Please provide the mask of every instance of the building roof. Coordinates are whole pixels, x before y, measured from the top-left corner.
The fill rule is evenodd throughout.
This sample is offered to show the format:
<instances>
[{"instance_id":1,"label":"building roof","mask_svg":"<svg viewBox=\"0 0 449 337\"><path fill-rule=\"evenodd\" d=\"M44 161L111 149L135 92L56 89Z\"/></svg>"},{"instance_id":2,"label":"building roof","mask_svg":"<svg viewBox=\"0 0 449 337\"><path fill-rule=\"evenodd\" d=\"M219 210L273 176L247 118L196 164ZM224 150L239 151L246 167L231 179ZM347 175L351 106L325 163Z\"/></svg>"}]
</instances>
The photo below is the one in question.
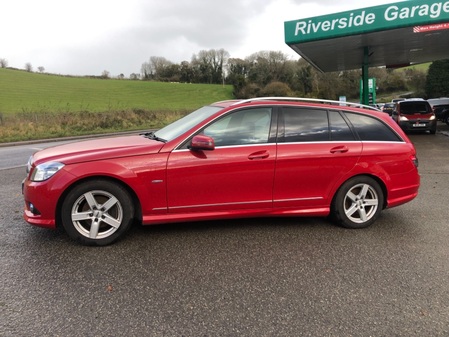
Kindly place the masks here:
<instances>
[{"instance_id":1,"label":"building roof","mask_svg":"<svg viewBox=\"0 0 449 337\"><path fill-rule=\"evenodd\" d=\"M302 57L319 70L325 72L349 70L362 68L367 52L369 67L375 67L380 66L397 67L449 58L449 1L413 0L366 8L359 9L329 15L284 22L285 42Z\"/></svg>"}]
</instances>

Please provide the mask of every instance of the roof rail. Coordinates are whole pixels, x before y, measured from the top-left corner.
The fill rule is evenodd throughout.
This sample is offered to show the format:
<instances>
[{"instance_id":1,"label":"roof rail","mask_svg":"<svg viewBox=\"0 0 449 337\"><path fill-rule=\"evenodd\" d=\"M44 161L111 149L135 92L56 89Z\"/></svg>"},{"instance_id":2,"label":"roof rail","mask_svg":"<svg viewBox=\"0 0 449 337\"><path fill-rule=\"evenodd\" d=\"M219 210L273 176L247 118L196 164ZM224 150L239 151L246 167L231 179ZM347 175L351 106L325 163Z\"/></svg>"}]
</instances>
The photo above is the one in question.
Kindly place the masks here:
<instances>
[{"instance_id":1,"label":"roof rail","mask_svg":"<svg viewBox=\"0 0 449 337\"><path fill-rule=\"evenodd\" d=\"M255 98L241 100L231 105L253 102L256 101L266 101L270 100L281 101L288 101L305 102L309 102L326 104L344 106L355 107L378 111L380 111L379 109L368 105L364 105L359 103L355 103L342 101L331 100L321 99L308 98L290 97L259 97Z\"/></svg>"}]
</instances>

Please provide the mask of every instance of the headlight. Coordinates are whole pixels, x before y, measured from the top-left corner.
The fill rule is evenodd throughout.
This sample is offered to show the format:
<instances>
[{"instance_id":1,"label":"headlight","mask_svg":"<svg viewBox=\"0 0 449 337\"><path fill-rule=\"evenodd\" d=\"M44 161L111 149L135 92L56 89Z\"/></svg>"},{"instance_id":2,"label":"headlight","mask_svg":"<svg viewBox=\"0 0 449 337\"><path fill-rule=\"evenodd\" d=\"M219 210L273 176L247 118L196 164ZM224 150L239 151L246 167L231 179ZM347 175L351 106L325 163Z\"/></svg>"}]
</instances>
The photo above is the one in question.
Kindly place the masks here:
<instances>
[{"instance_id":1,"label":"headlight","mask_svg":"<svg viewBox=\"0 0 449 337\"><path fill-rule=\"evenodd\" d=\"M400 121L408 121L408 118L404 116L400 116Z\"/></svg>"},{"instance_id":2,"label":"headlight","mask_svg":"<svg viewBox=\"0 0 449 337\"><path fill-rule=\"evenodd\" d=\"M435 118L435 115L432 116L428 119L431 120L435 120L436 116Z\"/></svg>"},{"instance_id":3,"label":"headlight","mask_svg":"<svg viewBox=\"0 0 449 337\"><path fill-rule=\"evenodd\" d=\"M64 167L64 163L54 162L48 162L39 165L35 167L34 171L33 171L30 179L33 181L44 181L50 178L51 177L62 168Z\"/></svg>"}]
</instances>

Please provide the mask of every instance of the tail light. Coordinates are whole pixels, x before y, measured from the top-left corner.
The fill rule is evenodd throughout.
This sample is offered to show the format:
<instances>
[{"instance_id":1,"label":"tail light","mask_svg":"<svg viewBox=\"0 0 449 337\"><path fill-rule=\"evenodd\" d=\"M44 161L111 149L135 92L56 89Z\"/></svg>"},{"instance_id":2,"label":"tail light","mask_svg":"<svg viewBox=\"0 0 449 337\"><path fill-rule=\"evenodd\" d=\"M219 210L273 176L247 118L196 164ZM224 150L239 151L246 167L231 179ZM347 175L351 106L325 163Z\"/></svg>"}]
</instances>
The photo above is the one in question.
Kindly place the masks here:
<instances>
[{"instance_id":1,"label":"tail light","mask_svg":"<svg viewBox=\"0 0 449 337\"><path fill-rule=\"evenodd\" d=\"M417 156L416 157L415 155L411 157L411 161L412 161L416 168L418 168L419 164L419 162Z\"/></svg>"}]
</instances>

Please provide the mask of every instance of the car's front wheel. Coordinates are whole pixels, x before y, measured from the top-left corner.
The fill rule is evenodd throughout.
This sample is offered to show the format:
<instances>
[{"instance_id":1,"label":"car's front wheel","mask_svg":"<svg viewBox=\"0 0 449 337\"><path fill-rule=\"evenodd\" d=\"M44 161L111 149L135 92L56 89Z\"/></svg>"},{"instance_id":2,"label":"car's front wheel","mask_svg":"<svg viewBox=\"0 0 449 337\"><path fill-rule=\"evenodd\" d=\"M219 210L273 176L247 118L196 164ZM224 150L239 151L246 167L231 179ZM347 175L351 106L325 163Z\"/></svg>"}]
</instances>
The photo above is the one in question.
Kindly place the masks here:
<instances>
[{"instance_id":1,"label":"car's front wheel","mask_svg":"<svg viewBox=\"0 0 449 337\"><path fill-rule=\"evenodd\" d=\"M88 181L73 188L64 199L61 210L61 217L63 226L70 237L86 245L107 245L112 243L124 235L131 225L134 217L134 208L132 200L125 188L118 184L107 180L99 180L97 181Z\"/></svg>"},{"instance_id":2,"label":"car's front wheel","mask_svg":"<svg viewBox=\"0 0 449 337\"><path fill-rule=\"evenodd\" d=\"M332 215L342 227L355 229L368 227L378 218L383 207L384 198L382 190L377 182L372 178L365 176L359 176L346 181L339 189L333 201L332 208Z\"/></svg>"}]
</instances>

